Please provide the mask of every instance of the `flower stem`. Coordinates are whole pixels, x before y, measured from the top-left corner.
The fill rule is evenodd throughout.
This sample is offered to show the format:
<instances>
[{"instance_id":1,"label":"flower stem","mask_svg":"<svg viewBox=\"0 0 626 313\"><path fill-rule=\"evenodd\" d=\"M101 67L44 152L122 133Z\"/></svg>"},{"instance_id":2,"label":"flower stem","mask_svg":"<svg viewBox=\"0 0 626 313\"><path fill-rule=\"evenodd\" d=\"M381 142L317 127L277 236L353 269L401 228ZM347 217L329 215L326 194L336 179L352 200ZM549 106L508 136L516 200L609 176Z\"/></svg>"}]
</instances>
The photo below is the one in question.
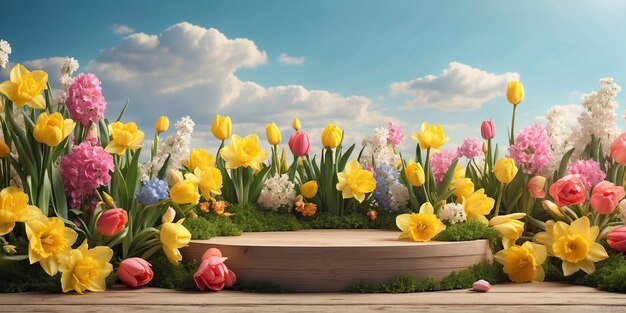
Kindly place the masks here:
<instances>
[{"instance_id":1,"label":"flower stem","mask_svg":"<svg viewBox=\"0 0 626 313\"><path fill-rule=\"evenodd\" d=\"M498 196L495 207L495 211L494 216L498 216L500 210L499 210L501 202L503 191L505 184L501 183L499 191Z\"/></svg>"},{"instance_id":2,"label":"flower stem","mask_svg":"<svg viewBox=\"0 0 626 313\"><path fill-rule=\"evenodd\" d=\"M516 111L517 105L514 105L512 117L511 127L509 141L510 145L512 145L514 144L515 124Z\"/></svg>"}]
</instances>

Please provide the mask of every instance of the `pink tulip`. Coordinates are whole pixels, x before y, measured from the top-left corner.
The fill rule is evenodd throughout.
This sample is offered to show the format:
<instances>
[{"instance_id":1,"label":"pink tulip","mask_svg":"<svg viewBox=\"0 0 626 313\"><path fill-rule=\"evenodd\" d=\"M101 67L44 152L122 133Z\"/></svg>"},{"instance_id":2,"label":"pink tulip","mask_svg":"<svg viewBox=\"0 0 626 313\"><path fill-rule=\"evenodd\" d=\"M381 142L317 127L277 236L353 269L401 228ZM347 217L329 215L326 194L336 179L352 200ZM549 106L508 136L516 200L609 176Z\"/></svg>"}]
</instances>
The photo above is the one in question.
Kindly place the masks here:
<instances>
[{"instance_id":1,"label":"pink tulip","mask_svg":"<svg viewBox=\"0 0 626 313\"><path fill-rule=\"evenodd\" d=\"M225 287L227 288L233 285L236 281L236 276L232 271L228 269L224 263L227 258L222 256L221 251L215 248L210 248L202 255L202 261L197 271L194 275L194 280L197 286L200 290L204 290L207 288L214 291L219 291Z\"/></svg>"},{"instance_id":2,"label":"pink tulip","mask_svg":"<svg viewBox=\"0 0 626 313\"><path fill-rule=\"evenodd\" d=\"M483 139L487 140L491 139L495 137L496 129L495 123L494 123L492 119L484 121L483 120L481 127L481 134L483 138Z\"/></svg>"},{"instance_id":3,"label":"pink tulip","mask_svg":"<svg viewBox=\"0 0 626 313\"><path fill-rule=\"evenodd\" d=\"M546 178L542 176L538 175L530 179L527 186L530 193L533 198L541 199L545 197L545 190Z\"/></svg>"},{"instance_id":4,"label":"pink tulip","mask_svg":"<svg viewBox=\"0 0 626 313\"><path fill-rule=\"evenodd\" d=\"M151 281L153 277L153 272L151 268L151 264L145 260L141 258L134 257L126 259L121 262L117 272L118 277L122 283L128 286L133 288L145 285Z\"/></svg>"},{"instance_id":5,"label":"pink tulip","mask_svg":"<svg viewBox=\"0 0 626 313\"><path fill-rule=\"evenodd\" d=\"M567 175L556 182L550 186L549 190L549 194L551 195L558 207L573 205L584 202L586 198L586 191L583 184L578 175Z\"/></svg>"},{"instance_id":6,"label":"pink tulip","mask_svg":"<svg viewBox=\"0 0 626 313\"><path fill-rule=\"evenodd\" d=\"M481 279L473 283L472 288L473 291L480 292L488 292L491 288L491 286L489 282Z\"/></svg>"},{"instance_id":7,"label":"pink tulip","mask_svg":"<svg viewBox=\"0 0 626 313\"><path fill-rule=\"evenodd\" d=\"M622 226L614 229L608 234L607 238L607 242L609 245L609 247L617 251L624 252L626 252L626 226Z\"/></svg>"},{"instance_id":8,"label":"pink tulip","mask_svg":"<svg viewBox=\"0 0 626 313\"><path fill-rule=\"evenodd\" d=\"M624 132L616 138L610 147L610 152L611 156L617 163L622 165L626 165L626 132Z\"/></svg>"},{"instance_id":9,"label":"pink tulip","mask_svg":"<svg viewBox=\"0 0 626 313\"><path fill-rule=\"evenodd\" d=\"M292 134L289 140L288 144L293 154L297 156L304 156L308 154L310 147L310 141L307 133L302 131L297 131Z\"/></svg>"},{"instance_id":10,"label":"pink tulip","mask_svg":"<svg viewBox=\"0 0 626 313\"><path fill-rule=\"evenodd\" d=\"M615 209L618 205L620 200L623 199L626 194L625 189L621 186L616 186L612 183L607 181L603 181L596 185L593 189L590 202L592 206L597 213L604 214L611 214Z\"/></svg>"},{"instance_id":11,"label":"pink tulip","mask_svg":"<svg viewBox=\"0 0 626 313\"><path fill-rule=\"evenodd\" d=\"M99 217L97 221L97 230L103 235L108 237L114 235L125 228L126 224L128 220L127 212L123 209L119 208L115 208L104 211Z\"/></svg>"}]
</instances>

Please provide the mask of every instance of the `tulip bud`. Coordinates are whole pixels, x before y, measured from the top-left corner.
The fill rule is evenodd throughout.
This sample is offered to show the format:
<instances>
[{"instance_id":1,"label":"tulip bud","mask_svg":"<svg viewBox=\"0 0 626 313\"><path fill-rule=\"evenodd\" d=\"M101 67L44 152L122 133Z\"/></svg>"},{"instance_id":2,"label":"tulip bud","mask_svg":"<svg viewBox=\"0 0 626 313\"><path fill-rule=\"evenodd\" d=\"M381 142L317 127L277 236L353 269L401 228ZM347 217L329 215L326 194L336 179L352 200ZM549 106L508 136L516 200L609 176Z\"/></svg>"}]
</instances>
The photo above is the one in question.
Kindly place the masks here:
<instances>
[{"instance_id":1,"label":"tulip bud","mask_svg":"<svg viewBox=\"0 0 626 313\"><path fill-rule=\"evenodd\" d=\"M213 121L211 129L214 136L219 140L223 141L227 139L231 136L231 130L232 126L230 116L225 116L217 115Z\"/></svg>"},{"instance_id":2,"label":"tulip bud","mask_svg":"<svg viewBox=\"0 0 626 313\"><path fill-rule=\"evenodd\" d=\"M155 131L160 134L168 130L169 126L169 121L168 117L164 116L160 116L155 124Z\"/></svg>"},{"instance_id":3,"label":"tulip bud","mask_svg":"<svg viewBox=\"0 0 626 313\"><path fill-rule=\"evenodd\" d=\"M405 175L411 185L415 187L418 187L423 185L425 181L425 174L422 165L411 160L407 164L405 168Z\"/></svg>"},{"instance_id":4,"label":"tulip bud","mask_svg":"<svg viewBox=\"0 0 626 313\"><path fill-rule=\"evenodd\" d=\"M310 147L310 143L309 138L307 133L302 131L297 131L291 135L288 145L292 153L297 156L304 156L308 154Z\"/></svg>"},{"instance_id":5,"label":"tulip bud","mask_svg":"<svg viewBox=\"0 0 626 313\"><path fill-rule=\"evenodd\" d=\"M483 142L482 146L482 150L484 154L487 154L488 152L488 144L485 142Z\"/></svg>"},{"instance_id":6,"label":"tulip bud","mask_svg":"<svg viewBox=\"0 0 626 313\"><path fill-rule=\"evenodd\" d=\"M162 217L162 223L171 223L174 221L176 214L175 210L172 207L168 207Z\"/></svg>"},{"instance_id":7,"label":"tulip bud","mask_svg":"<svg viewBox=\"0 0 626 313\"><path fill-rule=\"evenodd\" d=\"M524 97L524 89L522 83L519 81L510 81L507 88L507 98L510 103L514 105L517 105L523 101Z\"/></svg>"},{"instance_id":8,"label":"tulip bud","mask_svg":"<svg viewBox=\"0 0 626 313\"><path fill-rule=\"evenodd\" d=\"M280 144L282 137L279 129L275 123L271 123L266 125L266 133L267 139L269 144L274 146Z\"/></svg>"},{"instance_id":9,"label":"tulip bud","mask_svg":"<svg viewBox=\"0 0 626 313\"><path fill-rule=\"evenodd\" d=\"M494 172L497 179L502 183L507 184L511 182L515 177L518 171L518 169L513 159L503 157L498 159L495 164L493 168L493 172Z\"/></svg>"},{"instance_id":10,"label":"tulip bud","mask_svg":"<svg viewBox=\"0 0 626 313\"><path fill-rule=\"evenodd\" d=\"M622 226L612 230L608 235L607 238L607 242L609 245L609 247L617 251L624 252L626 252L626 226Z\"/></svg>"},{"instance_id":11,"label":"tulip bud","mask_svg":"<svg viewBox=\"0 0 626 313\"><path fill-rule=\"evenodd\" d=\"M300 187L300 192L302 196L309 199L314 197L317 194L318 190L318 186L317 181L313 180L307 182Z\"/></svg>"},{"instance_id":12,"label":"tulip bud","mask_svg":"<svg viewBox=\"0 0 626 313\"><path fill-rule=\"evenodd\" d=\"M298 118L297 117L293 119L292 126L295 131L299 131L301 128L301 124Z\"/></svg>"},{"instance_id":13,"label":"tulip bud","mask_svg":"<svg viewBox=\"0 0 626 313\"><path fill-rule=\"evenodd\" d=\"M128 220L127 214L125 210L120 208L115 208L104 211L98 218L96 223L96 227L99 233L105 236L109 237L114 235L125 228Z\"/></svg>"},{"instance_id":14,"label":"tulip bud","mask_svg":"<svg viewBox=\"0 0 626 313\"><path fill-rule=\"evenodd\" d=\"M538 175L530 179L527 186L530 193L533 198L538 198L536 199L544 198L545 196L545 190L546 178L542 176Z\"/></svg>"},{"instance_id":15,"label":"tulip bud","mask_svg":"<svg viewBox=\"0 0 626 313\"><path fill-rule=\"evenodd\" d=\"M2 140L0 140L0 158L4 158L10 155L10 149L6 143Z\"/></svg>"},{"instance_id":16,"label":"tulip bud","mask_svg":"<svg viewBox=\"0 0 626 313\"><path fill-rule=\"evenodd\" d=\"M329 149L337 147L341 142L343 137L343 133L340 127L333 124L328 124L324 130L322 134L322 143L325 148Z\"/></svg>"},{"instance_id":17,"label":"tulip bud","mask_svg":"<svg viewBox=\"0 0 626 313\"><path fill-rule=\"evenodd\" d=\"M104 192L102 192L103 199L106 204L110 207L116 207L116 204L114 200L108 193Z\"/></svg>"},{"instance_id":18,"label":"tulip bud","mask_svg":"<svg viewBox=\"0 0 626 313\"><path fill-rule=\"evenodd\" d=\"M180 171L174 169L170 169L169 171L168 169L168 174L169 178L170 186L173 186L180 182L184 180L184 178Z\"/></svg>"},{"instance_id":19,"label":"tulip bud","mask_svg":"<svg viewBox=\"0 0 626 313\"><path fill-rule=\"evenodd\" d=\"M151 281L153 277L153 272L151 268L151 264L141 258L135 257L126 259L121 262L117 271L117 275L121 282L128 286L133 288L145 285Z\"/></svg>"},{"instance_id":20,"label":"tulip bud","mask_svg":"<svg viewBox=\"0 0 626 313\"><path fill-rule=\"evenodd\" d=\"M557 205L553 202L549 200L546 200L542 201L542 206L546 211L552 215L560 217L561 217L565 216L563 214Z\"/></svg>"},{"instance_id":21,"label":"tulip bud","mask_svg":"<svg viewBox=\"0 0 626 313\"><path fill-rule=\"evenodd\" d=\"M482 138L486 140L493 139L495 136L496 132L496 128L495 124L492 119L484 121L483 121L481 125L481 132Z\"/></svg>"}]
</instances>

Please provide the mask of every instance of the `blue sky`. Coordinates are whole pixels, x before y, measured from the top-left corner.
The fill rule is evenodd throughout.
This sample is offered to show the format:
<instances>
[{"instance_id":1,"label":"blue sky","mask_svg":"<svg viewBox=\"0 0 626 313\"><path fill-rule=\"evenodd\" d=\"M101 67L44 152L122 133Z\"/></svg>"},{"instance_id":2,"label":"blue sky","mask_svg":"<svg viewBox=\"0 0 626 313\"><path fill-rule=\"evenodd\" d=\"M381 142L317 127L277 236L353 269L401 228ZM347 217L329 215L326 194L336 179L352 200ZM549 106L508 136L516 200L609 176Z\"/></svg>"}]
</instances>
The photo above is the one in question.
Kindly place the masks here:
<instances>
[{"instance_id":1,"label":"blue sky","mask_svg":"<svg viewBox=\"0 0 626 313\"><path fill-rule=\"evenodd\" d=\"M626 83L626 64L623 54L626 44L625 21L626 3L617 1L530 1L518 2L496 1L343 1L9 1L3 5L5 14L0 20L0 36L13 46L12 63L71 55L80 61L82 71L90 70L103 77L103 85L111 110L116 110L127 96L131 102L130 117L149 129L161 109L174 119L189 114L197 122L200 139L206 134L210 117L217 112L231 112L236 123L241 112L251 112L258 120L242 116L240 133L257 132L274 119L285 129L290 122L284 114L266 114L252 108L265 106L306 116L313 107L330 102L330 108L304 122L313 134L319 134L325 113L330 121L344 124L347 130L363 135L389 117L402 123L407 134L425 120L450 126L450 134L457 144L465 135L479 136L478 128L482 120L492 117L498 123L500 140L504 141L511 110L499 87L507 78L506 73L520 77L525 86L526 98L520 109L519 126L531 124L551 106L580 103L580 95L597 89L599 78L614 77L618 84ZM174 95L162 97L146 84L123 90L128 83L117 80L106 64L126 64L128 52L123 46L123 38L137 32L158 36L170 27L182 22L205 29L213 28L232 42L236 38L247 39L248 44L238 47L248 52L229 66L237 81L230 82L229 70L222 73L212 72L220 64L213 61L201 72L186 78L192 84L205 77L212 81L176 90ZM410 86L393 93L393 82L409 82L427 75L445 77L417 87L424 98L418 98ZM328 101L328 95L308 95L304 104L298 102L298 89L272 90L278 86L302 86L306 91L321 90L337 96ZM262 87L232 95L232 86L242 87L247 81ZM281 54L303 59L302 64L285 64L278 61ZM134 31L125 34L114 34L113 25L126 25ZM152 51L155 60L143 66L166 67L173 65L158 63L159 55ZM132 73L145 81L157 74ZM361 113L337 115L332 108ZM440 109L447 99L455 99L447 110ZM447 68L458 74L447 76L441 73ZM136 41L132 54L141 55ZM101 50L112 48L113 52L104 56ZM172 110L172 99L182 99ZM492 76L464 70L468 67ZM451 67L452 61L467 67ZM460 90L459 81L465 81L464 90ZM485 86L484 78L495 80ZM190 42L171 40L178 45ZM180 72L172 69L168 77ZM201 105L194 103L212 99Z\"/></svg>"}]
</instances>

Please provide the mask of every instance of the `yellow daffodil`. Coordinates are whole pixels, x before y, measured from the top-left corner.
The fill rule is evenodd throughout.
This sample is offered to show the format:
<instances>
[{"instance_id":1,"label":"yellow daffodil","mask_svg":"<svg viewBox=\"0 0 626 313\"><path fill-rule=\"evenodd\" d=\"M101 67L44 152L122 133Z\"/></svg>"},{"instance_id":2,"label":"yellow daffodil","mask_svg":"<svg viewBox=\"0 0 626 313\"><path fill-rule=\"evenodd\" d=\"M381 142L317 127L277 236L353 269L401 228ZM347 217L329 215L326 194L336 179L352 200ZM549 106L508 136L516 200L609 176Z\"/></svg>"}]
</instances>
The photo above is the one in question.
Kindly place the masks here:
<instances>
[{"instance_id":1,"label":"yellow daffodil","mask_svg":"<svg viewBox=\"0 0 626 313\"><path fill-rule=\"evenodd\" d=\"M458 202L462 201L463 196L464 197L469 197L474 191L475 186L470 178L463 178L459 179L454 179L451 183L449 188L454 189L454 194L456 197Z\"/></svg>"},{"instance_id":2,"label":"yellow daffodil","mask_svg":"<svg viewBox=\"0 0 626 313\"><path fill-rule=\"evenodd\" d=\"M338 126L333 124L328 124L323 131L322 136L322 143L324 147L328 149L337 147L341 142L343 137L343 133L342 129Z\"/></svg>"},{"instance_id":3,"label":"yellow daffodil","mask_svg":"<svg viewBox=\"0 0 626 313\"><path fill-rule=\"evenodd\" d=\"M414 161L410 159L405 168L405 175L410 184L415 187L419 187L423 185L425 181L425 174L423 168L421 164Z\"/></svg>"},{"instance_id":4,"label":"yellow daffodil","mask_svg":"<svg viewBox=\"0 0 626 313\"><path fill-rule=\"evenodd\" d=\"M242 138L237 135L233 135L229 145L220 150L220 155L226 162L226 168L231 169L235 169L241 167L250 167L257 171L261 169L261 165L268 156L268 152L261 148L259 144L259 139L256 134L252 134Z\"/></svg>"},{"instance_id":5,"label":"yellow daffodil","mask_svg":"<svg viewBox=\"0 0 626 313\"><path fill-rule=\"evenodd\" d=\"M418 141L421 148L422 149L432 148L438 150L445 142L449 141L449 137L445 137L444 128L440 125L432 125L424 121L421 125L421 133L413 133L412 138L417 141Z\"/></svg>"},{"instance_id":6,"label":"yellow daffodil","mask_svg":"<svg viewBox=\"0 0 626 313\"><path fill-rule=\"evenodd\" d=\"M301 129L301 125L300 120L296 117L295 117L292 123L292 127L295 131L299 131Z\"/></svg>"},{"instance_id":7,"label":"yellow daffodil","mask_svg":"<svg viewBox=\"0 0 626 313\"><path fill-rule=\"evenodd\" d=\"M0 158L4 158L10 155L11 152L10 149L4 140L0 140Z\"/></svg>"},{"instance_id":8,"label":"yellow daffodil","mask_svg":"<svg viewBox=\"0 0 626 313\"><path fill-rule=\"evenodd\" d=\"M429 241L442 231L446 229L446 226L437 217L434 213L434 209L431 203L425 202L427 203L422 204L418 214L414 213L397 215L396 220L396 226L403 232L398 239L410 239L414 241L426 242Z\"/></svg>"},{"instance_id":9,"label":"yellow daffodil","mask_svg":"<svg viewBox=\"0 0 626 313\"><path fill-rule=\"evenodd\" d=\"M40 70L30 71L20 64L16 64L12 69L10 73L10 80L0 83L0 93L4 95L11 100L16 108L20 108L26 105L34 109L45 109L46 103L42 93L46 88L48 80L48 74L45 72Z\"/></svg>"},{"instance_id":10,"label":"yellow daffodil","mask_svg":"<svg viewBox=\"0 0 626 313\"><path fill-rule=\"evenodd\" d=\"M178 249L187 246L191 239L191 234L182 224L185 219L181 219L175 223L163 223L160 232L160 239L164 251L168 259L172 264L177 265L182 261L182 255Z\"/></svg>"},{"instance_id":11,"label":"yellow daffodil","mask_svg":"<svg viewBox=\"0 0 626 313\"><path fill-rule=\"evenodd\" d=\"M275 123L271 123L266 125L266 136L269 144L272 145L276 145L280 144L282 137L280 131L278 127Z\"/></svg>"},{"instance_id":12,"label":"yellow daffodil","mask_svg":"<svg viewBox=\"0 0 626 313\"><path fill-rule=\"evenodd\" d=\"M512 246L506 249L502 250L495 254L496 261L504 265L504 271L512 282L520 283L525 282L543 282L545 274L542 265L545 261L547 257L546 247L545 246L530 242L526 242L520 246Z\"/></svg>"},{"instance_id":13,"label":"yellow daffodil","mask_svg":"<svg viewBox=\"0 0 626 313\"><path fill-rule=\"evenodd\" d=\"M314 197L317 194L318 190L318 185L317 181L313 180L307 182L300 187L300 192L302 196L309 199Z\"/></svg>"},{"instance_id":14,"label":"yellow daffodil","mask_svg":"<svg viewBox=\"0 0 626 313\"><path fill-rule=\"evenodd\" d=\"M219 140L224 141L231 136L231 130L232 126L230 116L223 116L218 114L214 119L211 128L213 135Z\"/></svg>"},{"instance_id":15,"label":"yellow daffodil","mask_svg":"<svg viewBox=\"0 0 626 313\"><path fill-rule=\"evenodd\" d=\"M594 273L595 269L595 263L609 257L603 246L596 241L599 231L598 226L590 226L590 220L586 216L577 219L569 225L560 221L557 222L551 221L546 222L546 232L537 233L534 240L547 246L549 252L562 260L562 267L564 275L568 276L575 273L581 269L588 274Z\"/></svg>"},{"instance_id":16,"label":"yellow daffodil","mask_svg":"<svg viewBox=\"0 0 626 313\"><path fill-rule=\"evenodd\" d=\"M186 179L176 183L170 190L170 197L171 201L175 203L180 205L185 204L195 204L199 202L200 195L198 192L198 187L192 180Z\"/></svg>"},{"instance_id":17,"label":"yellow daffodil","mask_svg":"<svg viewBox=\"0 0 626 313\"><path fill-rule=\"evenodd\" d=\"M136 123L132 122L124 124L120 122L116 122L109 125L108 127L111 138L111 140L105 149L107 152L121 155L125 153L127 149L133 150L141 148L141 144L140 144L144 137L144 133L138 129Z\"/></svg>"},{"instance_id":18,"label":"yellow daffodil","mask_svg":"<svg viewBox=\"0 0 626 313\"><path fill-rule=\"evenodd\" d=\"M202 169L214 166L215 162L213 156L209 152L204 149L200 148L193 148L190 152L188 160L184 160L181 162L190 172L194 172L198 168Z\"/></svg>"},{"instance_id":19,"label":"yellow daffodil","mask_svg":"<svg viewBox=\"0 0 626 313\"><path fill-rule=\"evenodd\" d=\"M527 215L524 213L515 213L511 214L498 216L493 217L489 222L489 226L499 231L501 235L502 239L502 244L505 249L511 246L515 245L515 243L521 236L523 232L524 228L524 223L519 220Z\"/></svg>"},{"instance_id":20,"label":"yellow daffodil","mask_svg":"<svg viewBox=\"0 0 626 313\"><path fill-rule=\"evenodd\" d=\"M28 195L18 188L11 186L0 190L0 236L4 235L12 231L15 226L16 222L24 222L37 216L37 215L42 213L37 207L28 205L29 200Z\"/></svg>"},{"instance_id":21,"label":"yellow daffodil","mask_svg":"<svg viewBox=\"0 0 626 313\"><path fill-rule=\"evenodd\" d=\"M81 295L86 290L97 292L105 291L106 287L106 277L112 272L113 268L110 262L114 252L108 247L104 246L99 246L89 249L86 239L77 249L73 249L68 254L63 254L64 260L59 263L59 270L63 273L61 279L63 293L74 290Z\"/></svg>"},{"instance_id":22,"label":"yellow daffodil","mask_svg":"<svg viewBox=\"0 0 626 313\"><path fill-rule=\"evenodd\" d=\"M43 143L51 147L58 146L73 130L75 126L75 122L70 119L63 119L63 116L57 112L50 114L43 112L38 116L36 125L33 130L33 135L36 141Z\"/></svg>"},{"instance_id":23,"label":"yellow daffodil","mask_svg":"<svg viewBox=\"0 0 626 313\"><path fill-rule=\"evenodd\" d=\"M154 129L155 127L155 132L159 134L167 131L169 127L169 118L166 116L160 116L155 124Z\"/></svg>"},{"instance_id":24,"label":"yellow daffodil","mask_svg":"<svg viewBox=\"0 0 626 313\"><path fill-rule=\"evenodd\" d=\"M217 195L221 195L221 190L223 182L222 177L220 170L215 167L208 167L204 168L196 168L193 174L189 173L185 175L185 178L191 181L200 188L201 191L204 198L207 200L215 201L214 196Z\"/></svg>"},{"instance_id":25,"label":"yellow daffodil","mask_svg":"<svg viewBox=\"0 0 626 313\"><path fill-rule=\"evenodd\" d=\"M70 228L66 227L61 219L54 217L46 217L41 215L26 222L26 232L29 243L29 255L30 265L39 262L43 269L51 276L55 275L58 271L59 265L59 256L64 253L69 253L78 236L76 232Z\"/></svg>"},{"instance_id":26,"label":"yellow daffodil","mask_svg":"<svg viewBox=\"0 0 626 313\"><path fill-rule=\"evenodd\" d=\"M523 101L524 97L524 91L523 84L519 81L510 81L507 88L507 99L511 104L516 105L517 105Z\"/></svg>"},{"instance_id":27,"label":"yellow daffodil","mask_svg":"<svg viewBox=\"0 0 626 313\"><path fill-rule=\"evenodd\" d=\"M336 189L342 192L342 196L344 199L351 198L355 198L360 204L365 198L365 194L375 191L376 185L376 181L373 176L372 172L363 169L357 160L351 160L346 166L343 172L337 173L338 182L336 185Z\"/></svg>"},{"instance_id":28,"label":"yellow daffodil","mask_svg":"<svg viewBox=\"0 0 626 313\"><path fill-rule=\"evenodd\" d=\"M513 159L505 157L500 157L496 162L493 168L493 171L496 177L501 183L506 184L510 183L515 177L518 171L518 169Z\"/></svg>"},{"instance_id":29,"label":"yellow daffodil","mask_svg":"<svg viewBox=\"0 0 626 313\"><path fill-rule=\"evenodd\" d=\"M488 220L486 219L485 215L489 214L493 208L495 203L494 199L491 198L485 195L484 189L481 188L470 195L470 196L462 198L462 202L468 221L477 221L481 222L486 225L488 224Z\"/></svg>"}]
</instances>

